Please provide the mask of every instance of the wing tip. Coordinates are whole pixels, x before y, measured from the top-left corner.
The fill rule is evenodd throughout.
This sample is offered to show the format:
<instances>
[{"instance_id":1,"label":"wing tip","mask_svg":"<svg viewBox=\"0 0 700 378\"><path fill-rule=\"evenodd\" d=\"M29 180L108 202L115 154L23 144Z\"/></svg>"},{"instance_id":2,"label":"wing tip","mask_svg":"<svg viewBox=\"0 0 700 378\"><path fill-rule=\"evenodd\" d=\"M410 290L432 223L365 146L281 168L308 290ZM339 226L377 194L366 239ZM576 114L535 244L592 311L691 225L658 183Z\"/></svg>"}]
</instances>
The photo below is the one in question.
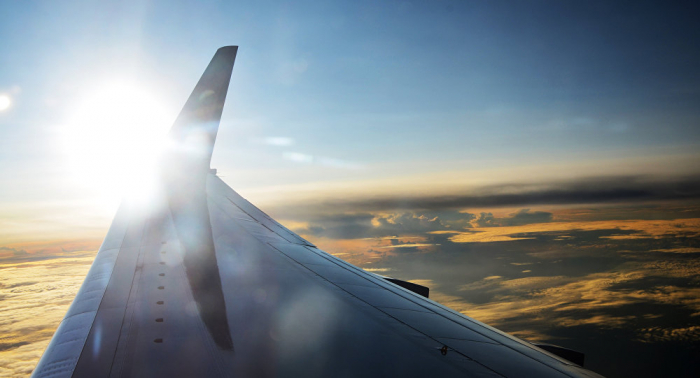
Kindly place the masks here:
<instances>
[{"instance_id":1,"label":"wing tip","mask_svg":"<svg viewBox=\"0 0 700 378\"><path fill-rule=\"evenodd\" d=\"M218 49L217 48L217 53L220 52L228 52L228 51L232 52L237 51L238 47L237 45L230 45L226 46L223 46Z\"/></svg>"}]
</instances>

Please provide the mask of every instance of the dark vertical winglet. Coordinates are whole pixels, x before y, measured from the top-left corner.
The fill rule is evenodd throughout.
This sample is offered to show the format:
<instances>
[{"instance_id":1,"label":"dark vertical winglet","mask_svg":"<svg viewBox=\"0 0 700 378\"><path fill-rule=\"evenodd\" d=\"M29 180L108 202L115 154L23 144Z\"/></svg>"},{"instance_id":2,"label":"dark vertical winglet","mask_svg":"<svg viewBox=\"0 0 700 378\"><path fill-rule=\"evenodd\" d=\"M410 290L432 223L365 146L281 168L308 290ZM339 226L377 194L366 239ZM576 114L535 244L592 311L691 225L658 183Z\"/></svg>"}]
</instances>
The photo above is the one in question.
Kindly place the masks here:
<instances>
[{"instance_id":1,"label":"dark vertical winglet","mask_svg":"<svg viewBox=\"0 0 700 378\"><path fill-rule=\"evenodd\" d=\"M236 46L221 47L214 56L187 101L171 129L169 136L169 146L163 158L161 171L170 209L180 242L184 248L183 260L188 280L202 320L218 347L224 350L234 350L226 313L226 309L212 234L206 194L206 178L209 172L209 165L238 47Z\"/></svg>"},{"instance_id":2,"label":"dark vertical winglet","mask_svg":"<svg viewBox=\"0 0 700 378\"><path fill-rule=\"evenodd\" d=\"M218 49L181 111L171 129L169 135L173 148L177 148L180 157L185 160L180 162L194 169L203 169L208 170L223 108L237 52L239 46L227 46Z\"/></svg>"}]
</instances>

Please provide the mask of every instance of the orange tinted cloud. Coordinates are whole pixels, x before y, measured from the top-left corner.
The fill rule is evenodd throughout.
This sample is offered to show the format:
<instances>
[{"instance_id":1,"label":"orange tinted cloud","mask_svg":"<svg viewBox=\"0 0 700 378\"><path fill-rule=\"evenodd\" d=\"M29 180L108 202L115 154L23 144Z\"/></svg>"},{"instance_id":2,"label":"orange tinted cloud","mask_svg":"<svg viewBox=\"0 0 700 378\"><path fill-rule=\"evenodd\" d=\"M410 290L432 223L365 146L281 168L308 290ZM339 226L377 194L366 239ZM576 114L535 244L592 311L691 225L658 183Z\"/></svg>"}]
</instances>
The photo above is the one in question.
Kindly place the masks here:
<instances>
[{"instance_id":1,"label":"orange tinted cloud","mask_svg":"<svg viewBox=\"0 0 700 378\"><path fill-rule=\"evenodd\" d=\"M616 229L623 231L633 231L632 233L608 236L603 238L616 239L630 239L671 237L682 235L689 237L700 237L700 218L692 218L690 219L666 220L625 220L580 222L582 221L540 223L517 226L487 227L476 228L463 232L451 232L450 241L457 243L480 242L511 241L531 238L528 234L545 232L579 230L583 231Z\"/></svg>"},{"instance_id":2,"label":"orange tinted cloud","mask_svg":"<svg viewBox=\"0 0 700 378\"><path fill-rule=\"evenodd\" d=\"M606 310L639 303L651 303L681 306L695 311L695 315L700 315L700 289L671 286L656 287L648 290L616 290L618 286L635 282L648 276L673 278L697 276L700 272L700 262L695 261L688 266L680 266L676 264L628 264L622 272L593 273L583 277L545 276L508 279L498 276L487 277L482 280L460 286L459 291L478 290L495 293L494 300L481 304L471 303L458 296L443 293L436 282L429 280L418 280L412 281L431 288L431 299L461 312L475 319L508 331L531 340L545 340L551 337L532 328L513 329L513 319L519 318L519 325L526 319L531 325L539 322L547 323L549 327L571 327L583 325L594 325L599 328L619 328L634 324L638 317L652 318L662 316L654 313L642 313L635 315L614 315ZM687 338L697 334L697 329L693 328L688 332L654 329L640 330L639 338L650 341L677 336Z\"/></svg>"},{"instance_id":3,"label":"orange tinted cloud","mask_svg":"<svg viewBox=\"0 0 700 378\"><path fill-rule=\"evenodd\" d=\"M2 302L0 309L0 375L7 377L25 377L31 373L76 294L94 258L94 252L87 252L71 257L62 257L46 260L12 263L0 262L0 295Z\"/></svg>"}]
</instances>

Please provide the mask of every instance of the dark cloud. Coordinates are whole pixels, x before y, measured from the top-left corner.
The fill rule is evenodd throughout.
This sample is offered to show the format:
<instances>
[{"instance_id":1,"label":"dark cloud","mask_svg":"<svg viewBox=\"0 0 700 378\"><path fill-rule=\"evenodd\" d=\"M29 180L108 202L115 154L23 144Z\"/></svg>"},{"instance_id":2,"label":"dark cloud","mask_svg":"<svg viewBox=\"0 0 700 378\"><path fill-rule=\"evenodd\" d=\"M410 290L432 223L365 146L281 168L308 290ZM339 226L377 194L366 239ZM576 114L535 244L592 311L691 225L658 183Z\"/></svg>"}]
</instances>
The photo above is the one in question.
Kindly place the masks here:
<instances>
[{"instance_id":1,"label":"dark cloud","mask_svg":"<svg viewBox=\"0 0 700 378\"><path fill-rule=\"evenodd\" d=\"M0 343L0 351L3 351L12 349L17 348L24 345L28 345L30 343L28 342L16 342L12 343Z\"/></svg>"},{"instance_id":2,"label":"dark cloud","mask_svg":"<svg viewBox=\"0 0 700 378\"><path fill-rule=\"evenodd\" d=\"M549 212L539 211L530 212L530 209L523 209L511 214L507 217L498 218L494 217L492 213L488 213L482 212L473 222L479 227L513 226L517 226L529 224L551 222L553 218L553 214Z\"/></svg>"},{"instance_id":3,"label":"dark cloud","mask_svg":"<svg viewBox=\"0 0 700 378\"><path fill-rule=\"evenodd\" d=\"M381 237L420 234L433 231L454 230L459 230L470 226L469 222L476 217L472 214L455 211L444 211L442 212L430 212L422 213L402 212L394 214L381 214L375 215L367 213L351 214L325 215L313 218L309 222L309 226L303 229L294 229L301 234L337 239L355 239L371 237Z\"/></svg>"},{"instance_id":4,"label":"dark cloud","mask_svg":"<svg viewBox=\"0 0 700 378\"><path fill-rule=\"evenodd\" d=\"M476 226L481 227L486 227L499 226L501 225L497 223L496 219L492 213L490 213L482 212L474 222L473 222Z\"/></svg>"},{"instance_id":5,"label":"dark cloud","mask_svg":"<svg viewBox=\"0 0 700 378\"><path fill-rule=\"evenodd\" d=\"M449 227L437 217L431 217L421 214L420 215L413 213L402 213L398 214L385 216L379 216L374 219L379 229L388 231L395 235L405 234L420 233L447 229Z\"/></svg>"},{"instance_id":6,"label":"dark cloud","mask_svg":"<svg viewBox=\"0 0 700 378\"><path fill-rule=\"evenodd\" d=\"M459 229L470 228L472 227L471 221L475 219L477 215L466 212L460 212L459 210L449 209L448 210L436 211L430 211L422 213L426 216L431 217L435 217L439 218L441 222L447 225L452 229L459 230Z\"/></svg>"},{"instance_id":7,"label":"dark cloud","mask_svg":"<svg viewBox=\"0 0 700 378\"><path fill-rule=\"evenodd\" d=\"M293 230L296 232L304 235L308 235L338 239L352 239L368 237L373 228L372 223L372 219L374 219L374 215L366 213L360 214L339 214L325 215L317 218L309 222L311 224L306 228Z\"/></svg>"},{"instance_id":8,"label":"dark cloud","mask_svg":"<svg viewBox=\"0 0 700 378\"><path fill-rule=\"evenodd\" d=\"M700 200L700 177L671 178L640 176L621 176L590 178L565 182L556 182L532 184L507 184L484 187L461 194L437 196L433 195L406 197L361 198L357 199L330 200L323 203L319 203L311 209L322 212L331 211L362 211L371 212L404 210L417 211L441 211L455 209L498 207L512 207L538 205L591 204L636 204L655 201L671 201ZM293 215L296 210L303 214L309 211L308 203L305 209L282 208L280 213Z\"/></svg>"}]
</instances>

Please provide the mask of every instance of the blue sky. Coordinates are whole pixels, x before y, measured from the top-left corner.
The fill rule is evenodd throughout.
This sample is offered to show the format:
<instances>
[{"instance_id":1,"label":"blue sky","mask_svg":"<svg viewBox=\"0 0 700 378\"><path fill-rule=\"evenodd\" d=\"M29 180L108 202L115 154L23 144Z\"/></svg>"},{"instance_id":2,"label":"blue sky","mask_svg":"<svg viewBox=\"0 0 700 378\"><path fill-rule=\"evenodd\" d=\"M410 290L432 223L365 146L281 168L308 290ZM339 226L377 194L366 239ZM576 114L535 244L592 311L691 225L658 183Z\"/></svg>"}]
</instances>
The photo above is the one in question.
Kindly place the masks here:
<instances>
[{"instance_id":1,"label":"blue sky","mask_svg":"<svg viewBox=\"0 0 700 378\"><path fill-rule=\"evenodd\" d=\"M11 97L12 107L0 114L0 193L7 202L28 204L41 200L84 201L97 195L103 178L93 177L93 188L80 188L65 178L70 168L56 146L80 99L89 98L106 79L128 81L151 94L163 106L165 123L172 121L216 48L234 43L240 47L213 163L243 193L272 192L275 198L302 187L355 184L392 190L390 182L413 182L431 176L434 191L455 181L467 186L486 181L516 181L528 177L551 180L611 175L694 175L700 134L698 104L700 92L698 29L689 5L657 5L649 3L477 2L231 2L172 3L155 1L107 3L67 2L6 2L1 17L0 92ZM114 112L130 111L114 103Z\"/></svg>"}]
</instances>

